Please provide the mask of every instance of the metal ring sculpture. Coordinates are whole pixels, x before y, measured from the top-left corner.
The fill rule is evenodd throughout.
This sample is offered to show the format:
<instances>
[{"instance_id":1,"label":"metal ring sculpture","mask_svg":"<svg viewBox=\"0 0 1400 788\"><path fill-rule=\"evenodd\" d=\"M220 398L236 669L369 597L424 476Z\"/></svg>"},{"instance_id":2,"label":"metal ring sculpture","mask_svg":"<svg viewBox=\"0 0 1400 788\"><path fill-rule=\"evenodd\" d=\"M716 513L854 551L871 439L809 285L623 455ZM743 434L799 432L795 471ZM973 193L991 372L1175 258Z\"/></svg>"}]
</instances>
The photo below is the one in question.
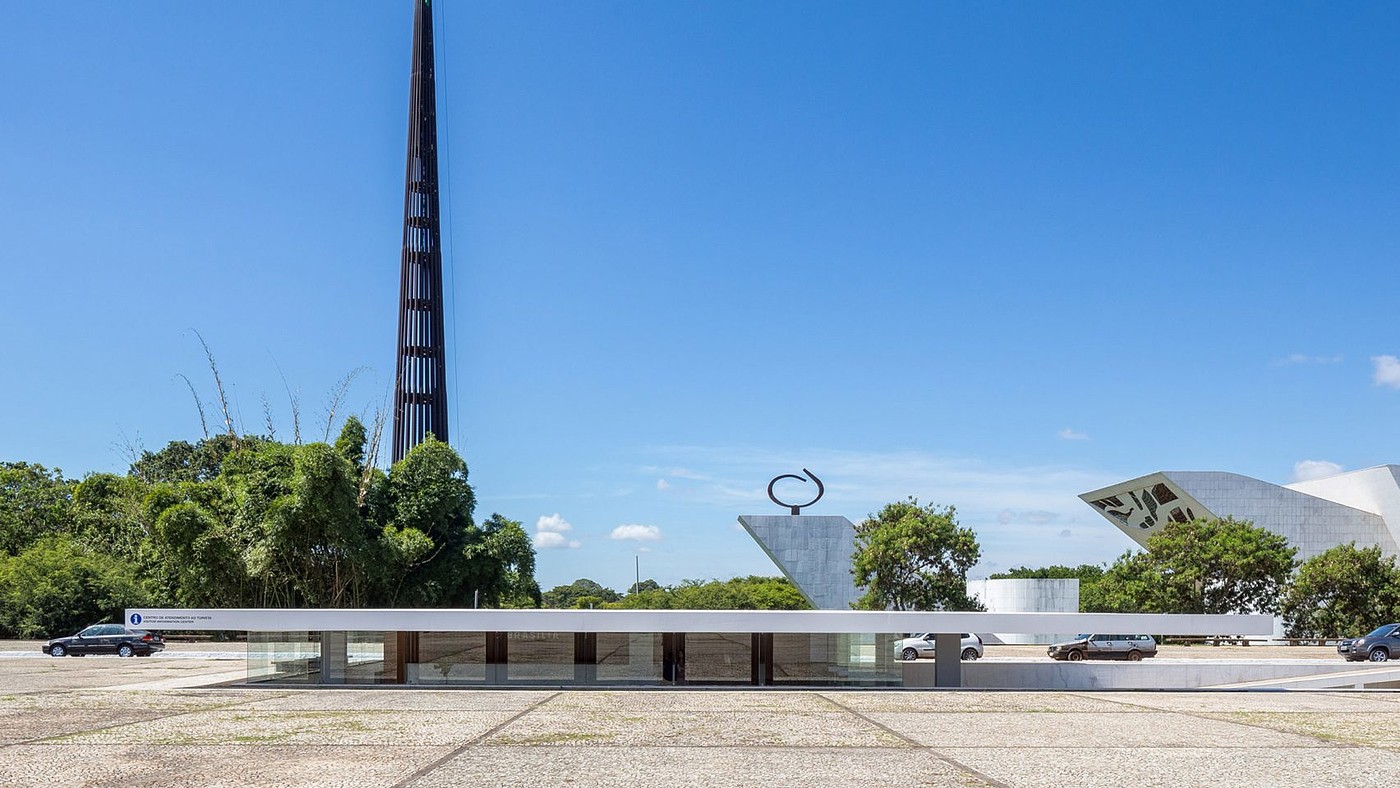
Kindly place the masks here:
<instances>
[{"instance_id":1,"label":"metal ring sculpture","mask_svg":"<svg viewBox=\"0 0 1400 788\"><path fill-rule=\"evenodd\" d=\"M789 507L792 515L799 515L801 509L815 504L824 494L824 486L821 480L808 469L802 468L803 472L808 478L792 474L785 474L772 478L767 488L768 497L776 504L780 506ZM774 484L783 479L793 479L804 482L809 480L815 482L817 486L817 494L812 500L804 504L796 505L779 500L774 493Z\"/></svg>"}]
</instances>

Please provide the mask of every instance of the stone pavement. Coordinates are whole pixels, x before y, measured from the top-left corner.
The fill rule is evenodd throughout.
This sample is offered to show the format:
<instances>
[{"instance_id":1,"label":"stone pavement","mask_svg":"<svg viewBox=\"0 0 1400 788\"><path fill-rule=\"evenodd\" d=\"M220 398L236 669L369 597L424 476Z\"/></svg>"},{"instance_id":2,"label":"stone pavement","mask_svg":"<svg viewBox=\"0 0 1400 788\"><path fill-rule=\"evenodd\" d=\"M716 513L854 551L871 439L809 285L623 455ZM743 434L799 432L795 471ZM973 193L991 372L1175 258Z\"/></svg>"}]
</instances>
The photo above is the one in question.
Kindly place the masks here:
<instances>
[{"instance_id":1,"label":"stone pavement","mask_svg":"<svg viewBox=\"0 0 1400 788\"><path fill-rule=\"evenodd\" d=\"M343 690L175 686L215 681L237 672L241 662L227 659L38 658L0 660L0 785L60 784L67 785L468 786L477 785L668 786L749 785L1052 786L1101 784L1279 786L1350 780L1400 771L1400 692L1059 692L799 690Z\"/></svg>"}]
</instances>

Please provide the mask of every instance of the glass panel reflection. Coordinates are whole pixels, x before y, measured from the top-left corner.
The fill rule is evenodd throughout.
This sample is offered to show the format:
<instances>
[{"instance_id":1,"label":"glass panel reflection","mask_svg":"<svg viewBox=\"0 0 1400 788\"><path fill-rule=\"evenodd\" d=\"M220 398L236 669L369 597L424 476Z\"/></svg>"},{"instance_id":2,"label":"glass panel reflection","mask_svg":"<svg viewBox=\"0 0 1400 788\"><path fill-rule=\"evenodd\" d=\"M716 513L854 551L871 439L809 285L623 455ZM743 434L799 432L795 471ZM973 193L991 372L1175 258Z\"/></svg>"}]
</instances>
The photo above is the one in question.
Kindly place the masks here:
<instances>
[{"instance_id":1,"label":"glass panel reflection","mask_svg":"<svg viewBox=\"0 0 1400 788\"><path fill-rule=\"evenodd\" d=\"M248 658L248 682L253 683L273 683L304 684L318 682L321 665L320 632L249 632L247 648Z\"/></svg>"},{"instance_id":2,"label":"glass panel reflection","mask_svg":"<svg viewBox=\"0 0 1400 788\"><path fill-rule=\"evenodd\" d=\"M509 681L562 683L575 681L575 633L539 632L512 632L507 634L507 677Z\"/></svg>"},{"instance_id":3,"label":"glass panel reflection","mask_svg":"<svg viewBox=\"0 0 1400 788\"><path fill-rule=\"evenodd\" d=\"M708 683L750 683L752 679L752 635L748 633L686 633L684 637L684 677L687 684Z\"/></svg>"},{"instance_id":4,"label":"glass panel reflection","mask_svg":"<svg viewBox=\"0 0 1400 788\"><path fill-rule=\"evenodd\" d=\"M406 684L439 684L484 683L487 677L487 632L423 632L418 635L418 661L406 664Z\"/></svg>"},{"instance_id":5,"label":"glass panel reflection","mask_svg":"<svg viewBox=\"0 0 1400 788\"><path fill-rule=\"evenodd\" d=\"M862 685L885 686L902 684L902 674L892 656L893 636L849 634L793 634L775 633L773 637L773 679L775 684L802 685Z\"/></svg>"},{"instance_id":6,"label":"glass panel reflection","mask_svg":"<svg viewBox=\"0 0 1400 788\"><path fill-rule=\"evenodd\" d=\"M627 684L654 684L663 683L663 637L655 633L598 633L596 637L597 659L596 675L598 683Z\"/></svg>"}]
</instances>

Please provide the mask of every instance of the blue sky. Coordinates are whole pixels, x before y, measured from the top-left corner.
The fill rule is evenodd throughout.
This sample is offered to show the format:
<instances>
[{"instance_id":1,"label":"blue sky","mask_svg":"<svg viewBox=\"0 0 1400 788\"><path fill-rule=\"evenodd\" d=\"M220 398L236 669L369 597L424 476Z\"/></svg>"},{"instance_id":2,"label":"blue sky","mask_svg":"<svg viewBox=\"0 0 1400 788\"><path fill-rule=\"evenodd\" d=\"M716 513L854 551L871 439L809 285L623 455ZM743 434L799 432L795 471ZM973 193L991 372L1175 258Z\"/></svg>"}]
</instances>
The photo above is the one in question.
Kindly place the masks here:
<instances>
[{"instance_id":1,"label":"blue sky","mask_svg":"<svg viewBox=\"0 0 1400 788\"><path fill-rule=\"evenodd\" d=\"M453 442L469 462L482 516L497 510L541 534L537 576L546 587L584 576L625 588L640 553L643 574L662 581L777 572L734 522L737 514L778 512L762 493L769 477L810 467L829 487L812 513L861 517L905 495L956 507L984 544L982 573L1012 566L1107 561L1133 545L1074 496L1101 485L1160 469L1228 470L1286 483L1306 460L1355 468L1400 460L1400 339L1395 328L1400 248L1400 8L1393 4L644 2L444 3L438 8L441 132L446 150ZM245 431L262 432L264 395L282 437L291 430L281 371L303 400L303 433L319 438L322 407L339 378L359 367L349 406L371 413L392 386L411 20L410 2L0 3L0 406L0 459L38 461L72 474L123 470L126 437L152 448L201 434L183 373L213 398L195 327L214 350Z\"/></svg>"}]
</instances>

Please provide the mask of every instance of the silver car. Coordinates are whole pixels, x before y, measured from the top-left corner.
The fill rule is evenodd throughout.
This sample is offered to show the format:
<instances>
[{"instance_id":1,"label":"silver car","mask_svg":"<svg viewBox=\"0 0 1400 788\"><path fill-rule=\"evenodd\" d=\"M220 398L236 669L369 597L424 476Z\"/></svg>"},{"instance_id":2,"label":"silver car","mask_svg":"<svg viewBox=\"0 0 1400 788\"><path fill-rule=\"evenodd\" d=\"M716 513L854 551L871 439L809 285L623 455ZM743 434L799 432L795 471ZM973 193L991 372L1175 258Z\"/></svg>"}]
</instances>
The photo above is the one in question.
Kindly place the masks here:
<instances>
[{"instance_id":1,"label":"silver car","mask_svg":"<svg viewBox=\"0 0 1400 788\"><path fill-rule=\"evenodd\" d=\"M1142 634L1082 634L1075 640L1051 645L1047 652L1051 659L1077 661L1087 659L1125 659L1129 661L1139 661L1146 657L1151 657L1157 655L1157 643L1151 636Z\"/></svg>"},{"instance_id":2,"label":"silver car","mask_svg":"<svg viewBox=\"0 0 1400 788\"><path fill-rule=\"evenodd\" d=\"M935 651L935 633L920 633L907 638L895 640L894 651L897 659L908 661L916 660L921 656L933 656ZM961 660L975 660L984 656L984 645L977 635L970 633L961 633Z\"/></svg>"}]
</instances>

